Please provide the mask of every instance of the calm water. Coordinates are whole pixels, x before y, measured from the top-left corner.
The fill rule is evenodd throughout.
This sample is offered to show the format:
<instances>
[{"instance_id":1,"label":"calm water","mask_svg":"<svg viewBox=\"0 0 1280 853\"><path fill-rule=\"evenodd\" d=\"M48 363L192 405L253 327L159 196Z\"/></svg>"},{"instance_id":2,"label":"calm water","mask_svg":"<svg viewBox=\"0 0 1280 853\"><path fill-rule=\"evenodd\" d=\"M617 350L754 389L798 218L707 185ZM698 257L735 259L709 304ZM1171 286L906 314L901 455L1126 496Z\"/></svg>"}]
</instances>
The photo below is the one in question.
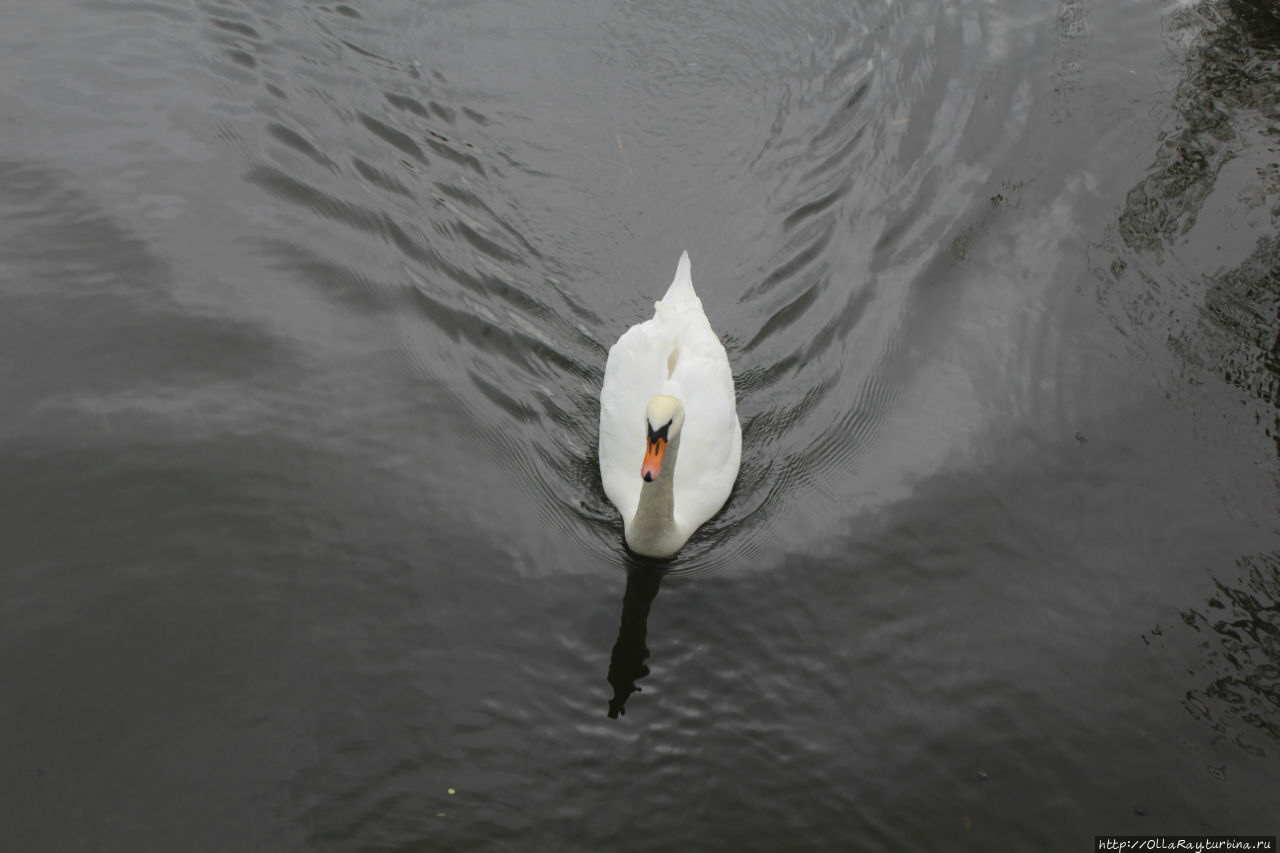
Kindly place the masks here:
<instances>
[{"instance_id":1,"label":"calm water","mask_svg":"<svg viewBox=\"0 0 1280 853\"><path fill-rule=\"evenodd\" d=\"M414 0L51 0L0 9L0 849L20 851L605 850L1087 850L1098 833L1275 833L1280 781L1280 15L1268 0L777 3L418 2ZM630 561L596 469L597 396L608 346L666 290L681 248L734 366L744 438L742 475L726 508L664 569Z\"/></svg>"}]
</instances>

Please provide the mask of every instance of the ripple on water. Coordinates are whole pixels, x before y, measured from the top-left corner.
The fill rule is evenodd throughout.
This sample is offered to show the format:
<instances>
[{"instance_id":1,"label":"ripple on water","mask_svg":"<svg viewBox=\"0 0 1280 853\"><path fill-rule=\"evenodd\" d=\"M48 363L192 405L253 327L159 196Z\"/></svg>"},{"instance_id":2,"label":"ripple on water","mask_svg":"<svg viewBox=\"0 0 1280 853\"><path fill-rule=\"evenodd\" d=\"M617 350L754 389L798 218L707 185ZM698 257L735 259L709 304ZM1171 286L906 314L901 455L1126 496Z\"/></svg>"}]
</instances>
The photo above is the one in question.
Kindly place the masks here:
<instances>
[{"instance_id":1,"label":"ripple on water","mask_svg":"<svg viewBox=\"0 0 1280 853\"><path fill-rule=\"evenodd\" d=\"M203 811L162 784L207 757L201 791L258 809L239 822L250 843L283 824L298 848L685 849L693 837L728 850L854 846L923 848L1006 826L1005 847L1052 847L1053 810L1098 813L1159 777L1167 794L1265 815L1266 772L1222 760L1274 760L1279 561L1267 530L1272 482L1259 484L1256 520L1184 525L1219 508L1240 509L1233 468L1216 483L1200 475L1242 456L1203 419L1169 440L1165 403L1142 420L1107 414L1042 440L1027 435L1061 409L1073 331L1111 333L1105 315L1064 321L1036 288L1072 290L1072 254L1094 211L1122 201L1089 159L1123 135L1073 153L1048 135L1099 126L1095 98L1153 105L1091 63L1108 26L1082 26L1107 4L1037 3L615 4L524 4L195 0L187 11L89 0L129 19L117 32L89 14L82 49L131 34L106 60L121 76L98 83L89 50L12 51L4 62L40 68L58 130L84 128L82 143L35 154L84 172L66 182L30 163L0 163L4 259L18 271L0 292L2 341L22 356L0 370L15 418L1 423L18 545L35 556L12 571L10 661L25 673L15 769L73 776L89 829L119 833L130 807L159 801L186 839ZM1187 84L1174 108L1195 127L1165 137L1100 261L1117 298L1158 325L1171 299L1224 337L1209 349L1202 329L1179 341L1228 402L1276 433L1274 176L1246 160L1272 113L1224 103ZM700 294L733 362L745 441L732 497L675 560L655 565L629 557L597 473L598 390L608 348L665 287L679 241L688 241ZM1220 213L1239 215L1240 265L1176 296L1167 259ZM1147 639L1187 647L1151 662L1126 617L1155 608L1184 618ZM33 838L63 804L37 780L26 787ZM132 204L138 187L170 183L191 212ZM116 785L107 758L156 753L137 785ZM994 416L1012 415L965 456L955 434ZM1181 551L1221 553L1242 535L1259 539L1245 557L1187 562ZM77 734L36 719L46 705L92 723ZM619 802L690 820L619 821ZM643 685L620 721L605 717L608 699ZM1199 789L1176 775L1196 763L1216 777ZM1090 764L1113 759L1120 772L1090 786ZM1190 74L1220 59L1231 44L1209 44ZM1029 9L1038 41L1027 45L1016 5ZM1169 480L1166 449L1193 463ZM1027 136L1027 101L1037 104L1040 135ZM1013 790L1052 775L1051 791ZM165 148L206 147L164 162ZM1135 547L1131 521L1154 533Z\"/></svg>"},{"instance_id":2,"label":"ripple on water","mask_svg":"<svg viewBox=\"0 0 1280 853\"><path fill-rule=\"evenodd\" d=\"M576 248L562 235L545 233L520 192L541 194L560 177L547 169L547 151L513 145L503 124L534 119L497 97L480 110L441 70L374 38L378 28L369 16L309 8L313 39L285 45L280 22L265 12L230 14L233 3L206 8L212 38L256 55L258 75L285 95L260 99L258 112L240 121L239 138L270 142L249 156L244 179L295 209L311 238L305 246L255 236L253 243L339 304L383 320L399 341L406 365L476 423L476 439L507 468L553 531L606 560L621 545L620 521L600 491L595 453L599 382L607 349L626 327L615 304L604 311L586 290L602 274L572 261ZM919 162L946 159L959 143L934 127L955 127L974 106L945 87L945 74L925 61L933 44L962 45L973 36L962 19L914 7L864 10L846 18L791 22L786 36L817 48L753 57L745 68L727 63L714 74L766 73L773 85L769 134L742 159L776 228L735 271L737 306L711 319L726 341L736 373L745 441L742 471L726 508L699 531L669 569L694 575L752 563L773 547L792 547L779 534L797 508L835 501L826 485L855 469L898 403L912 372L900 342L921 266L922 221L941 229L961 215L963 207L933 215L941 179ZM688 79L687 57L674 57L680 35L654 34L651 83L674 97ZM987 126L1009 101L1003 96L983 114ZM548 448L548 432L562 439L558 452ZM763 67L784 62L787 75Z\"/></svg>"},{"instance_id":3,"label":"ripple on water","mask_svg":"<svg viewBox=\"0 0 1280 853\"><path fill-rule=\"evenodd\" d=\"M590 330L599 319L561 283L561 271L548 268L509 201L492 184L494 176L474 138L487 119L479 111L448 103L440 74L429 83L404 72L403 62L378 62L385 111L349 110L294 78L290 100L305 99L339 119L351 156L336 156L344 140L334 138L332 124L322 133L309 130L306 110L298 104L263 124L262 133L294 158L266 153L272 162L251 162L244 179L311 217L309 230L329 237L304 243L256 234L249 242L341 305L384 320L396 332L408 366L479 427L471 437L504 466L533 499L529 502L558 535L601 555L599 523L607 505L598 486L594 447L598 382L604 351ZM550 446L545 439L548 424L555 424L558 442ZM421 198L435 202L425 207L414 203ZM346 260L355 250L359 264Z\"/></svg>"}]
</instances>

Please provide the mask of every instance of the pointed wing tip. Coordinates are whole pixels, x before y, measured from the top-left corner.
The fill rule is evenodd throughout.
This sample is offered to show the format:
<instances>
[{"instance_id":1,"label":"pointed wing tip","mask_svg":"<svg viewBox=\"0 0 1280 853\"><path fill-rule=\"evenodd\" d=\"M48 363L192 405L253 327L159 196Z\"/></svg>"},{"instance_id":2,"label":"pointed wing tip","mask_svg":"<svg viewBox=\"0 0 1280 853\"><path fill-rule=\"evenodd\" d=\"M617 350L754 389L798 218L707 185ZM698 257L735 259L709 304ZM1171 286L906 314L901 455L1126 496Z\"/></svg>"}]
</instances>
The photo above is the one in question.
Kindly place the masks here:
<instances>
[{"instance_id":1,"label":"pointed wing tip","mask_svg":"<svg viewBox=\"0 0 1280 853\"><path fill-rule=\"evenodd\" d=\"M693 288L691 277L691 266L688 251L682 251L678 264L675 276L662 301L678 301L690 296L696 297Z\"/></svg>"}]
</instances>

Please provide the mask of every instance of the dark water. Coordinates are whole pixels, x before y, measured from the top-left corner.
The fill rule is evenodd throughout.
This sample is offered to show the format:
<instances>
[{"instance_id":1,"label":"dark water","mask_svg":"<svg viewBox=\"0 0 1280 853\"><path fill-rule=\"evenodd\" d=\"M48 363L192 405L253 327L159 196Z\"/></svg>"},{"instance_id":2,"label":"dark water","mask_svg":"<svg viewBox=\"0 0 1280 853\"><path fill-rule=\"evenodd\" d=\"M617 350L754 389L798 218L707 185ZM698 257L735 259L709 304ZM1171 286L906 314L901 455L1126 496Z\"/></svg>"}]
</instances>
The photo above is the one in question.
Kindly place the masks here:
<instances>
[{"instance_id":1,"label":"dark water","mask_svg":"<svg viewBox=\"0 0 1280 853\"><path fill-rule=\"evenodd\" d=\"M584 3L55 0L0 9L0 849L9 850L1087 850L1096 833L1275 833L1280 773L1280 14L1266 2ZM597 395L608 345L663 292L685 247L700 295L734 365L744 437L742 474L730 502L663 573L629 561L595 466Z\"/></svg>"}]
</instances>

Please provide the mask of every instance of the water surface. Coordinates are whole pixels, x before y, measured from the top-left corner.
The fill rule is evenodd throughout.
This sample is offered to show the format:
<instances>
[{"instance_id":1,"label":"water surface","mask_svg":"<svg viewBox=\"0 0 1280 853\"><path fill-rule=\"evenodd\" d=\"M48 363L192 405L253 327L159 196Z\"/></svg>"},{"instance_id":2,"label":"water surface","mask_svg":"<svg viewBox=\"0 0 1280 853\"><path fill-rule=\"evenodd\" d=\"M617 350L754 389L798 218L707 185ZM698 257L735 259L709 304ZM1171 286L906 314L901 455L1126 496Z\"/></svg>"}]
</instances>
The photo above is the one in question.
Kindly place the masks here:
<instances>
[{"instance_id":1,"label":"water surface","mask_svg":"<svg viewBox=\"0 0 1280 853\"><path fill-rule=\"evenodd\" d=\"M1272 833L1280 774L1280 538L1277 534L1280 145L1280 16L1265 2L584 3L58 0L0 12L0 671L0 842L14 850L576 850L1085 849L1096 833ZM742 473L729 503L668 566L629 558L595 458L599 387L608 346L666 290L681 249L734 367L744 439Z\"/></svg>"}]
</instances>

